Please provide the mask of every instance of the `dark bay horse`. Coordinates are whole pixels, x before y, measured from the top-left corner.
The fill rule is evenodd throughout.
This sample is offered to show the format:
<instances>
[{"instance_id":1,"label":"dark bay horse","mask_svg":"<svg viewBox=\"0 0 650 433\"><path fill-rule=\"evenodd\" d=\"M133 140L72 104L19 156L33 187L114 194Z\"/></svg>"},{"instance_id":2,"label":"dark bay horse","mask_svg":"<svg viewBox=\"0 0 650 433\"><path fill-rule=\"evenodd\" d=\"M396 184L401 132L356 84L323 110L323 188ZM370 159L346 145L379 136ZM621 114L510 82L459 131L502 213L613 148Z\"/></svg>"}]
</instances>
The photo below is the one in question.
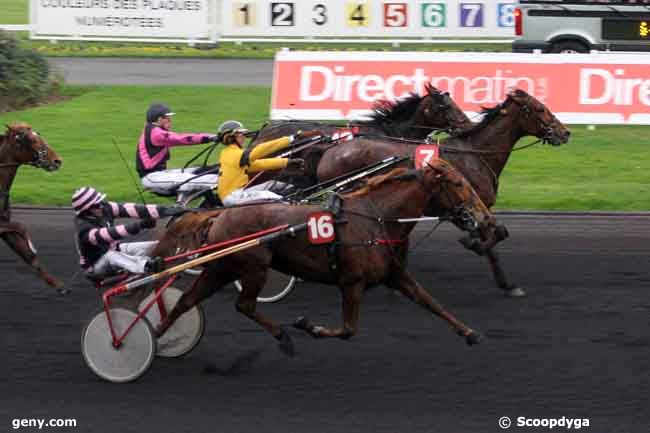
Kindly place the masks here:
<instances>
[{"instance_id":1,"label":"dark bay horse","mask_svg":"<svg viewBox=\"0 0 650 433\"><path fill-rule=\"evenodd\" d=\"M257 297L264 286L267 272L271 268L311 281L340 286L343 299L343 325L334 329L315 325L305 318L299 318L294 325L315 337L349 338L357 332L360 302L365 289L382 284L399 291L445 321L470 344L479 343L480 335L447 312L406 270L406 259L409 246L409 234L415 226L414 222L398 223L397 218L416 218L421 216L434 197L438 206L446 208L464 229L481 238L479 250L485 251L499 241L494 218L462 174L444 160L436 160L419 171L400 168L371 179L365 188L343 196L338 213L346 222L337 226L337 248L328 252L328 246L310 244L306 232L298 232L295 236L252 248L208 264L194 287L181 298L176 306L156 331L161 336L180 315L228 283L239 279L244 287L236 303L237 310L260 325L279 341L282 349L289 354L293 354L293 346L287 332L256 308ZM298 224L306 222L311 213L323 210L320 206L289 205L275 203L223 210L217 218L205 220L203 226L190 227L189 233L207 232L206 243L220 242L283 224ZM167 240L160 243L168 247L174 243ZM164 253L158 249L154 254Z\"/></svg>"},{"instance_id":2,"label":"dark bay horse","mask_svg":"<svg viewBox=\"0 0 650 433\"><path fill-rule=\"evenodd\" d=\"M45 271L38 259L36 253L26 229L22 224L11 222L10 201L10 190L19 166L24 165L29 165L49 171L58 170L62 164L62 160L57 154L37 132L33 131L31 126L25 123L8 124L4 135L0 135L0 236L27 264L31 266L48 285L58 288L63 288L63 283Z\"/></svg>"},{"instance_id":3,"label":"dark bay horse","mask_svg":"<svg viewBox=\"0 0 650 433\"><path fill-rule=\"evenodd\" d=\"M379 100L373 106L369 120L350 123L349 127L354 127L358 134L380 135L418 140L422 140L433 131L446 131L450 133L459 132L472 125L470 120L452 99L447 92L443 92L429 84L425 84L426 93L421 96L415 93L396 101ZM252 142L250 146L269 140L293 134L300 130L318 130L330 136L335 133L342 127L324 123L301 121L281 121L272 123L262 128Z\"/></svg>"},{"instance_id":4,"label":"dark bay horse","mask_svg":"<svg viewBox=\"0 0 650 433\"><path fill-rule=\"evenodd\" d=\"M498 191L498 179L515 145L522 137L530 135L553 145L559 145L567 142L570 132L551 112L544 104L522 90L514 90L509 94L504 102L495 107L483 110L485 115L480 123L456 133L440 142L440 157L450 162L464 174L478 193L484 203L490 208L495 204ZM326 151L320 160L317 173L319 181L327 180L394 155L413 155L417 143L398 141L359 138L354 140L344 142ZM511 296L522 296L526 293L507 279L495 251L490 251L486 254L498 286Z\"/></svg>"},{"instance_id":5,"label":"dark bay horse","mask_svg":"<svg viewBox=\"0 0 650 433\"><path fill-rule=\"evenodd\" d=\"M319 130L323 135L333 136L342 129L353 129L356 134L404 138L423 141L432 131L460 132L473 124L447 92L442 92L430 84L425 84L426 93L422 96L415 93L396 101L379 100L374 104L369 120L352 123L344 127L323 123L304 121L295 121L275 122L262 128L250 144L251 148L265 141L293 134L301 130ZM292 156L306 159L305 177L292 175L289 182L305 187L317 183L316 170L323 152L334 146L330 144L313 146ZM269 173L259 177L253 184L284 177L284 173ZM334 142L335 146L346 141L341 140Z\"/></svg>"}]
</instances>

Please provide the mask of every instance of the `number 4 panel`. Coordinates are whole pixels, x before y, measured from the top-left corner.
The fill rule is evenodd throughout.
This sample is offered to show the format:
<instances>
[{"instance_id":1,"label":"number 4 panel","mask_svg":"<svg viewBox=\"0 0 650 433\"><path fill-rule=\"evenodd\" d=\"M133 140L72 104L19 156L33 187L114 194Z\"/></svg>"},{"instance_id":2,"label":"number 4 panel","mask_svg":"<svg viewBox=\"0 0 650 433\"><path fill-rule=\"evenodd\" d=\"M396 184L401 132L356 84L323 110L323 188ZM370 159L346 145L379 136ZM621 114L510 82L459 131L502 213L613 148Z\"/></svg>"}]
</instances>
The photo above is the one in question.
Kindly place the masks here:
<instances>
[{"instance_id":1,"label":"number 4 panel","mask_svg":"<svg viewBox=\"0 0 650 433\"><path fill-rule=\"evenodd\" d=\"M370 27L370 6L368 2L362 1L355 1L351 2L345 2L345 18L347 26L356 28L361 27Z\"/></svg>"}]
</instances>

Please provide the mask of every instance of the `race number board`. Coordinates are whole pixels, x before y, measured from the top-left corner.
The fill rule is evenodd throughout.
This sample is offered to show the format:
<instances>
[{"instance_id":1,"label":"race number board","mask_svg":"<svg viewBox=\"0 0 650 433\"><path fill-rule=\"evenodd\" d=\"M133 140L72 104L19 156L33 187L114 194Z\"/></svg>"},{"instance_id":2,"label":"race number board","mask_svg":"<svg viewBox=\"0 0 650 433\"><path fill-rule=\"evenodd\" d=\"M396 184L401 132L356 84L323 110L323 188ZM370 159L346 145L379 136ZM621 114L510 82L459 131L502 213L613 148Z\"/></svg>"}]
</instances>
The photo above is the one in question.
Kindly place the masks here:
<instances>
[{"instance_id":1,"label":"race number board","mask_svg":"<svg viewBox=\"0 0 650 433\"><path fill-rule=\"evenodd\" d=\"M328 212L315 212L310 214L307 221L307 232L310 243L317 245L326 244L333 242L335 238L334 221L333 215Z\"/></svg>"},{"instance_id":2,"label":"race number board","mask_svg":"<svg viewBox=\"0 0 650 433\"><path fill-rule=\"evenodd\" d=\"M419 169L426 163L431 161L431 160L439 158L439 146L435 144L431 145L421 145L416 148L415 153L415 168Z\"/></svg>"},{"instance_id":3,"label":"race number board","mask_svg":"<svg viewBox=\"0 0 650 433\"><path fill-rule=\"evenodd\" d=\"M513 15L515 0L316 0L219 0L217 16L221 18L219 32L223 37L238 37L261 36L310 38L321 37L371 37L390 38L413 37L421 38L452 37L514 37L514 22ZM42 0L31 0L38 3Z\"/></svg>"}]
</instances>

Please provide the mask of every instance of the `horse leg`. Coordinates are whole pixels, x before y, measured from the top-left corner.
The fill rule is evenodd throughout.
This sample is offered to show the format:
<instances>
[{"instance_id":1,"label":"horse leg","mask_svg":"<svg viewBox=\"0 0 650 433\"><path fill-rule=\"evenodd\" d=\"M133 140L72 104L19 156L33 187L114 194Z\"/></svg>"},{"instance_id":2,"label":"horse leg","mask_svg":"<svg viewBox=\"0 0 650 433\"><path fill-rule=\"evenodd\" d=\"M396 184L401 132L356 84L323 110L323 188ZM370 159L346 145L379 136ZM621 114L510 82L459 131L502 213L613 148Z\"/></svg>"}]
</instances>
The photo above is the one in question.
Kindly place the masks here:
<instances>
[{"instance_id":1,"label":"horse leg","mask_svg":"<svg viewBox=\"0 0 650 433\"><path fill-rule=\"evenodd\" d=\"M399 273L395 279L387 284L390 287L398 290L411 300L448 322L458 335L465 337L467 344L471 345L479 343L482 338L481 334L473 330L457 319L450 313L444 309L442 305L431 296L407 271L404 270Z\"/></svg>"},{"instance_id":2,"label":"horse leg","mask_svg":"<svg viewBox=\"0 0 650 433\"><path fill-rule=\"evenodd\" d=\"M2 234L1 237L18 256L33 269L37 272L38 276L45 281L48 285L61 291L64 285L61 281L47 272L40 263L29 238L25 230L20 225L13 223L16 227L16 231L8 231Z\"/></svg>"},{"instance_id":3,"label":"horse leg","mask_svg":"<svg viewBox=\"0 0 650 433\"><path fill-rule=\"evenodd\" d=\"M173 324L180 316L211 295L228 283L234 280L229 272L220 272L212 268L205 270L199 275L190 289L183 294L172 310L154 331L156 338L160 338Z\"/></svg>"},{"instance_id":4,"label":"horse leg","mask_svg":"<svg viewBox=\"0 0 650 433\"><path fill-rule=\"evenodd\" d=\"M242 286L242 290L236 303L236 310L250 319L254 321L272 335L278 342L280 350L288 356L293 357L295 354L295 349L292 341L288 333L279 325L266 316L256 310L258 295L264 287L267 276L267 267L261 266L256 266L255 268L247 267L246 272L242 274L239 280Z\"/></svg>"},{"instance_id":5,"label":"horse leg","mask_svg":"<svg viewBox=\"0 0 650 433\"><path fill-rule=\"evenodd\" d=\"M494 278L499 288L503 289L506 296L515 297L522 297L526 295L526 292L521 288L509 282L501 265L497 254L493 247L491 248L485 253L493 273Z\"/></svg>"},{"instance_id":6,"label":"horse leg","mask_svg":"<svg viewBox=\"0 0 650 433\"><path fill-rule=\"evenodd\" d=\"M359 309L365 285L362 281L354 284L343 287L342 292L343 324L342 328L336 328L332 329L313 324L304 316L297 318L293 326L304 331L316 338L329 337L334 337L348 340L358 332Z\"/></svg>"}]
</instances>

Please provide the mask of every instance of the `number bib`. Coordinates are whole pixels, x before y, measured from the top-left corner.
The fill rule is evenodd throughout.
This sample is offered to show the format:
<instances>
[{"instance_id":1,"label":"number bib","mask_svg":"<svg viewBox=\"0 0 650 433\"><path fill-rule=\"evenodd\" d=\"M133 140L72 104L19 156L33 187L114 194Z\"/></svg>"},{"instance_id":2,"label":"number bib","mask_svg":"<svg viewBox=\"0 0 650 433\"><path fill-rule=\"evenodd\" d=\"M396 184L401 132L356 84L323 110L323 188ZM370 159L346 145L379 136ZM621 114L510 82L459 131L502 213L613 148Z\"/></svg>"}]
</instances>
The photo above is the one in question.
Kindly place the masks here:
<instances>
[{"instance_id":1,"label":"number bib","mask_svg":"<svg viewBox=\"0 0 650 433\"><path fill-rule=\"evenodd\" d=\"M355 135L355 133L353 129L349 128L337 128L336 131L331 137L332 140L345 141L349 141L354 139Z\"/></svg>"},{"instance_id":2,"label":"number bib","mask_svg":"<svg viewBox=\"0 0 650 433\"><path fill-rule=\"evenodd\" d=\"M307 232L310 243L318 245L330 243L335 240L334 219L333 215L328 212L314 212L308 216L307 225Z\"/></svg>"},{"instance_id":3,"label":"number bib","mask_svg":"<svg viewBox=\"0 0 650 433\"><path fill-rule=\"evenodd\" d=\"M416 147L415 154L415 168L420 169L426 162L430 162L431 160L439 158L439 146L436 144L432 144L428 145L420 145Z\"/></svg>"}]
</instances>

